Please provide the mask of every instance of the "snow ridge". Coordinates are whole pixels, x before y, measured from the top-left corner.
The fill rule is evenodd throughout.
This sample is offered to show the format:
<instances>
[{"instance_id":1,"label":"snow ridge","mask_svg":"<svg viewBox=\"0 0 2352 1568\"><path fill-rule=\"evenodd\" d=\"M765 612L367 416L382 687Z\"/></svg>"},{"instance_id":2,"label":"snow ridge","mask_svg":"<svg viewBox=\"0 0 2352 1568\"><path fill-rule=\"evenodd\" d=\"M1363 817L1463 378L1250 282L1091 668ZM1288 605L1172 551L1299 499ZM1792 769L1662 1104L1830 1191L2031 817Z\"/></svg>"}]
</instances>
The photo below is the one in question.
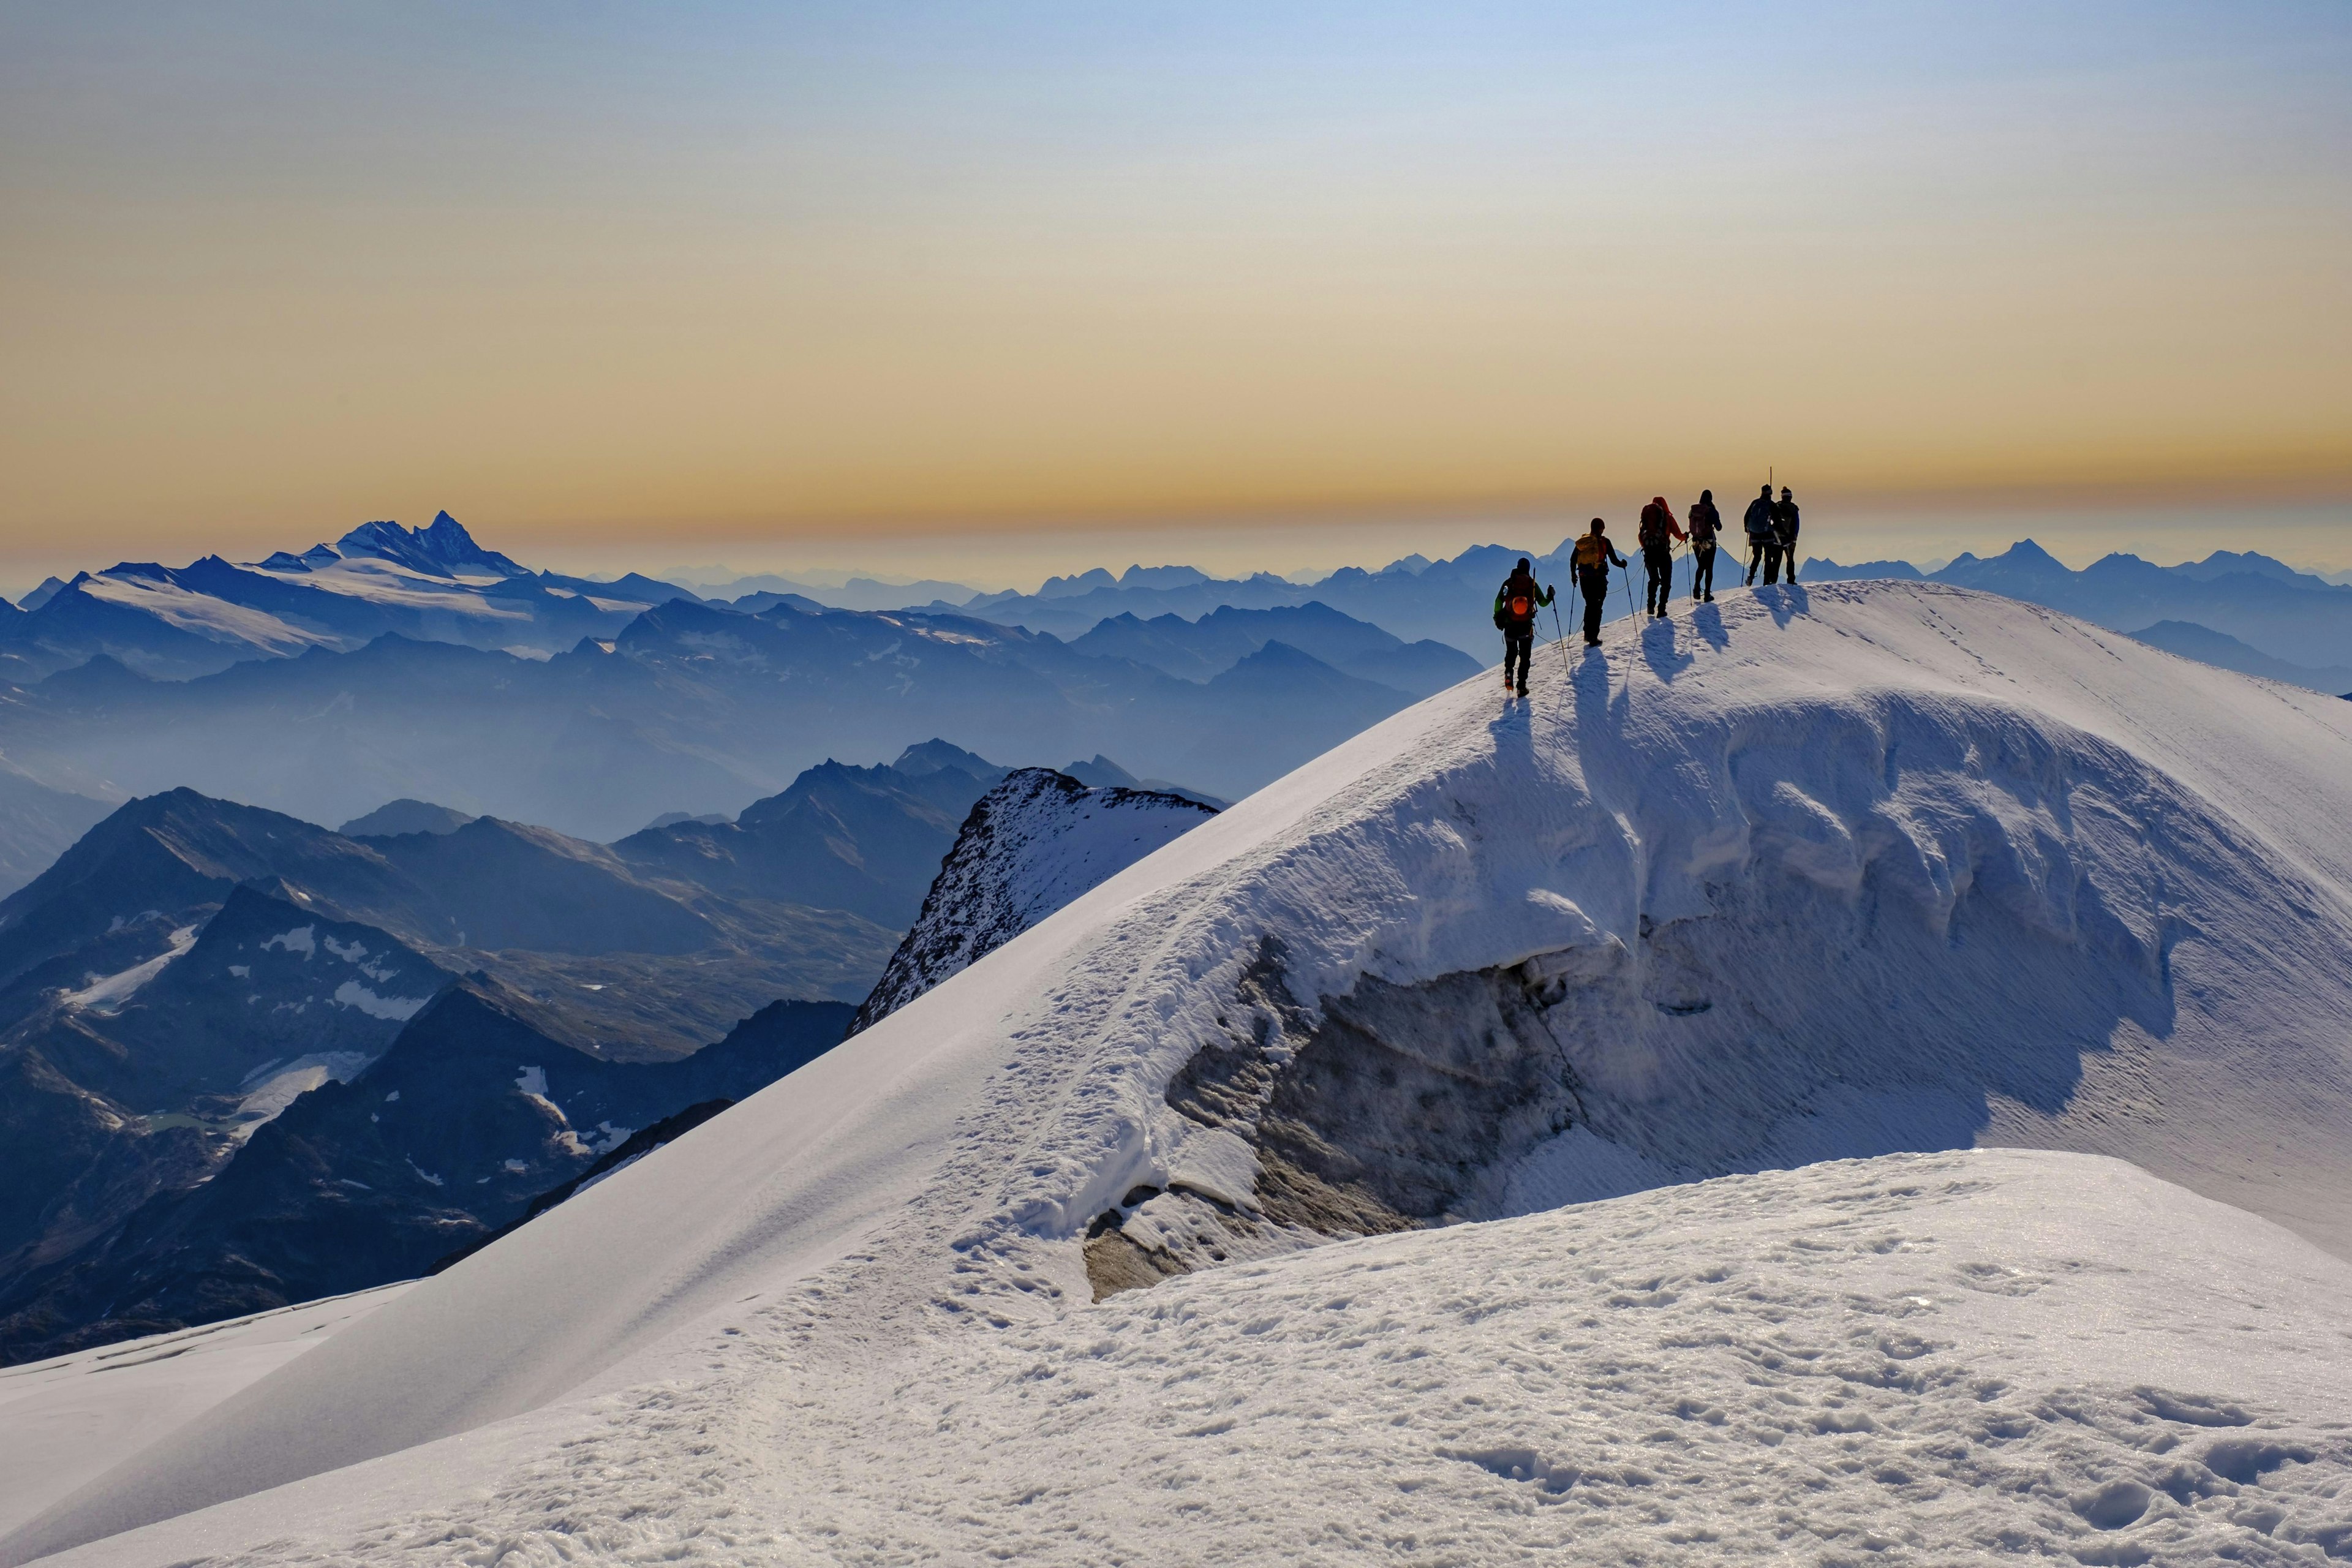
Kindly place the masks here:
<instances>
[{"instance_id":1,"label":"snow ridge","mask_svg":"<svg viewBox=\"0 0 2352 1568\"><path fill-rule=\"evenodd\" d=\"M975 804L925 899L922 910L851 1025L853 1035L872 1026L1137 861L1216 814L1214 809L1182 796L1152 790L1087 786L1067 774L1042 767L1014 771Z\"/></svg>"},{"instance_id":2,"label":"snow ridge","mask_svg":"<svg viewBox=\"0 0 2352 1568\"><path fill-rule=\"evenodd\" d=\"M2352 704L2190 664L2059 615L1963 589L1885 583L1760 588L1538 667L1528 702L1466 682L1366 731L1116 874L842 1046L179 1426L0 1542L11 1563L116 1535L84 1563L394 1562L419 1540L488 1562L724 1555L786 1561L1139 1561L1501 1560L1563 1551L1696 1567L1732 1560L2315 1563L2344 1554L2352 1381L2344 1369L2352 1121ZM1312 1244L1284 1256L1195 1244L1213 1209L1232 1233ZM1125 1234L1135 1289L1105 1292L1091 1253Z\"/></svg>"}]
</instances>

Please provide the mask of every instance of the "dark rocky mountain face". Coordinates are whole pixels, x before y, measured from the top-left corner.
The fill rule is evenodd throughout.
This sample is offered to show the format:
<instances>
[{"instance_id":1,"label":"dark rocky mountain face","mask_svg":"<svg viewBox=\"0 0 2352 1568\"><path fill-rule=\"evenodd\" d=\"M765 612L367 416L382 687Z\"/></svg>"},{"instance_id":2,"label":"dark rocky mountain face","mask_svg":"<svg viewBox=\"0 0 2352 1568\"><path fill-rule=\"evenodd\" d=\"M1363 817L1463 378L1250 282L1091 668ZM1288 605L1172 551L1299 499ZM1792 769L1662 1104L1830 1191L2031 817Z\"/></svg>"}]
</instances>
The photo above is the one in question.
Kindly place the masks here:
<instances>
[{"instance_id":1,"label":"dark rocky mountain face","mask_svg":"<svg viewBox=\"0 0 2352 1568\"><path fill-rule=\"evenodd\" d=\"M168 951L174 931L221 903L238 883L266 880L299 907L318 907L427 942L453 943L457 928L419 886L369 847L293 817L179 789L125 804L73 845L47 870L0 903L0 1006L31 982L74 988L85 983L89 970L110 974Z\"/></svg>"},{"instance_id":2,"label":"dark rocky mountain face","mask_svg":"<svg viewBox=\"0 0 2352 1568\"><path fill-rule=\"evenodd\" d=\"M501 577L528 577L534 574L502 554L481 547L455 519L444 510L425 528L409 529L393 521L370 521L352 530L338 541L332 554L340 558L372 557L399 563L431 577L485 574Z\"/></svg>"},{"instance_id":3,"label":"dark rocky mountain face","mask_svg":"<svg viewBox=\"0 0 2352 1568\"><path fill-rule=\"evenodd\" d=\"M1118 787L1090 787L1066 773L1042 768L1013 772L973 805L924 900L921 911L850 1026L855 1034L905 1005L1137 861L1215 815L1215 809L1185 796Z\"/></svg>"},{"instance_id":4,"label":"dark rocky mountain face","mask_svg":"<svg viewBox=\"0 0 2352 1568\"><path fill-rule=\"evenodd\" d=\"M79 1257L142 1205L206 1184L288 1104L364 1071L456 974L469 973L506 1016L582 1060L611 1067L672 1064L740 1019L793 992L864 995L896 934L852 913L793 905L781 881L770 900L737 899L633 869L605 847L486 817L453 832L352 840L296 819L182 791L126 804L0 908L0 1281ZM947 773L909 785L946 790Z\"/></svg>"},{"instance_id":5,"label":"dark rocky mountain face","mask_svg":"<svg viewBox=\"0 0 2352 1568\"><path fill-rule=\"evenodd\" d=\"M583 1055L537 1031L496 985L471 980L449 988L408 1023L379 1058L348 1082L325 1082L255 1131L208 1182L152 1195L111 1227L67 1254L12 1273L0 1287L0 1361L17 1362L411 1277L521 1215L539 1194L585 1171L637 1131L701 1102L746 1098L840 1040L852 1009L840 1003L777 1002L740 1024L724 1039L677 1062L621 1065Z\"/></svg>"},{"instance_id":6,"label":"dark rocky mountain face","mask_svg":"<svg viewBox=\"0 0 2352 1568\"><path fill-rule=\"evenodd\" d=\"M0 1030L36 1012L53 993L79 992L183 948L239 886L263 889L306 911L383 931L454 973L485 969L510 985L547 1028L590 1049L678 1055L778 994L863 995L895 942L897 927L797 901L789 879L771 878L758 897L734 897L627 863L609 849L529 826L481 818L454 832L352 839L285 816L180 791L126 804L74 846L48 871L0 904Z\"/></svg>"},{"instance_id":7,"label":"dark rocky mountain face","mask_svg":"<svg viewBox=\"0 0 2352 1568\"><path fill-rule=\"evenodd\" d=\"M450 979L449 972L376 928L333 918L240 885L216 912L196 911L203 926L181 927L163 953L77 991L48 991L0 1040L0 1279L70 1254L154 1194L206 1180L257 1127L303 1092L362 1070Z\"/></svg>"},{"instance_id":8,"label":"dark rocky mountain face","mask_svg":"<svg viewBox=\"0 0 2352 1568\"><path fill-rule=\"evenodd\" d=\"M677 897L637 880L614 851L544 829L484 816L449 833L423 832L361 840L418 885L455 928L455 945L493 950L521 949L573 953L630 952L676 954L722 945L713 923Z\"/></svg>"},{"instance_id":9,"label":"dark rocky mountain face","mask_svg":"<svg viewBox=\"0 0 2352 1568\"><path fill-rule=\"evenodd\" d=\"M341 1058L356 1067L380 1054L401 1027L451 980L453 972L373 926L324 915L241 885L182 947L82 991L54 995L5 1036L12 1045L31 1045L77 1081L119 1103L141 1110L186 1107L195 1100L247 1094L261 1076L299 1058Z\"/></svg>"},{"instance_id":10,"label":"dark rocky mountain face","mask_svg":"<svg viewBox=\"0 0 2352 1568\"><path fill-rule=\"evenodd\" d=\"M846 910L890 927L903 927L914 915L971 804L1009 771L942 742L909 748L893 765L862 768L829 762L803 773L786 791L750 805L731 823L685 822L643 831L615 843L613 852L635 868L694 882L719 893L753 899L792 898L802 903Z\"/></svg>"}]
</instances>

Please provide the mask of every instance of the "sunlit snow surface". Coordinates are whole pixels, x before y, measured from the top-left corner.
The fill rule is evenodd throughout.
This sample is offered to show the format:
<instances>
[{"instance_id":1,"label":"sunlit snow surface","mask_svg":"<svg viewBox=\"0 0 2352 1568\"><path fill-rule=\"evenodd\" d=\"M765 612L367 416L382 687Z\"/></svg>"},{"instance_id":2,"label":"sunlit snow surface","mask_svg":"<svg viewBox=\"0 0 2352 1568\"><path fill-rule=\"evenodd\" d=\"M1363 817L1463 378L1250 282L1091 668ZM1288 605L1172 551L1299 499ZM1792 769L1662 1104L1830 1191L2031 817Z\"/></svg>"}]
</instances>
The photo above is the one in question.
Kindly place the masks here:
<instances>
[{"instance_id":1,"label":"sunlit snow surface","mask_svg":"<svg viewBox=\"0 0 2352 1568\"><path fill-rule=\"evenodd\" d=\"M194 947L199 928L192 924L172 931L167 951L113 975L96 979L81 989L62 994L58 999L62 1006L109 1014L116 1013L150 981Z\"/></svg>"},{"instance_id":2,"label":"sunlit snow surface","mask_svg":"<svg viewBox=\"0 0 2352 1568\"><path fill-rule=\"evenodd\" d=\"M9 1554L89 1540L81 1562L642 1561L1490 1562L1565 1547L1598 1562L2320 1562L2350 1551L2352 1268L2231 1203L2346 1247L2352 949L2352 705L2188 664L2042 610L1935 586L1862 584L1745 594L1569 664L1547 647L1532 701L1507 707L1482 679L1401 714L1178 839L823 1059L400 1299L160 1440L7 1542ZM2174 1183L2078 1153L1899 1152L1224 1264L1093 1303L1078 1238L1130 1186L1247 1167L1163 1091L1203 1044L1235 1038L1238 984L1271 937L1299 1003L1533 963L1564 988L1544 1021L1582 1088L1585 1119L1496 1175L1493 1213L1802 1159L1986 1142L2120 1154Z\"/></svg>"},{"instance_id":3,"label":"sunlit snow surface","mask_svg":"<svg viewBox=\"0 0 2352 1568\"><path fill-rule=\"evenodd\" d=\"M1508 1221L1345 1244L1018 1321L869 1338L854 1292L820 1282L713 1319L692 1377L632 1389L465 1447L366 1467L72 1554L66 1562L444 1563L1496 1563L1561 1552L1576 1562L2325 1563L2352 1549L2352 1269L2273 1226L2112 1162L2073 1154L1992 1151L1885 1157L1675 1188Z\"/></svg>"}]
</instances>

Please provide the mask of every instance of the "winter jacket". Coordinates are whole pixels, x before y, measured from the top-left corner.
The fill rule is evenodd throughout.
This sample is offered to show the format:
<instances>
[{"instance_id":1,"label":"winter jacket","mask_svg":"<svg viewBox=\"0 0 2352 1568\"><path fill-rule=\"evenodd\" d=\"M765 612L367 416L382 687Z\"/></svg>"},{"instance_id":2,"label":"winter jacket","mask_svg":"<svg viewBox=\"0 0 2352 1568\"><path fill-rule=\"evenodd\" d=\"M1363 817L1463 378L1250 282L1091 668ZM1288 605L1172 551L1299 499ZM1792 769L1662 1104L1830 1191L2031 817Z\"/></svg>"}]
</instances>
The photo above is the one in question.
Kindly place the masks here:
<instances>
[{"instance_id":1,"label":"winter jacket","mask_svg":"<svg viewBox=\"0 0 2352 1568\"><path fill-rule=\"evenodd\" d=\"M1636 537L1645 552L1665 552L1671 550L1672 542L1683 541L1686 537L1669 510L1653 502L1643 509Z\"/></svg>"},{"instance_id":2,"label":"winter jacket","mask_svg":"<svg viewBox=\"0 0 2352 1568\"><path fill-rule=\"evenodd\" d=\"M1748 503L1744 515L1744 529L1751 542L1760 543L1774 538L1776 524L1776 508L1773 502L1760 496Z\"/></svg>"},{"instance_id":3,"label":"winter jacket","mask_svg":"<svg viewBox=\"0 0 2352 1568\"><path fill-rule=\"evenodd\" d=\"M1784 549L1792 549L1797 542L1800 526L1800 508L1792 500L1775 503L1773 510L1775 533L1779 542Z\"/></svg>"},{"instance_id":4,"label":"winter jacket","mask_svg":"<svg viewBox=\"0 0 2352 1568\"><path fill-rule=\"evenodd\" d=\"M1537 608L1552 604L1556 591L1540 586L1531 576L1524 576L1515 572L1503 584L1496 598L1495 614L1497 626L1506 630L1525 630L1532 627Z\"/></svg>"},{"instance_id":5,"label":"winter jacket","mask_svg":"<svg viewBox=\"0 0 2352 1568\"><path fill-rule=\"evenodd\" d=\"M1721 524L1719 513L1713 503L1702 501L1693 504L1688 516L1688 538L1694 548L1704 549L1716 547Z\"/></svg>"}]
</instances>

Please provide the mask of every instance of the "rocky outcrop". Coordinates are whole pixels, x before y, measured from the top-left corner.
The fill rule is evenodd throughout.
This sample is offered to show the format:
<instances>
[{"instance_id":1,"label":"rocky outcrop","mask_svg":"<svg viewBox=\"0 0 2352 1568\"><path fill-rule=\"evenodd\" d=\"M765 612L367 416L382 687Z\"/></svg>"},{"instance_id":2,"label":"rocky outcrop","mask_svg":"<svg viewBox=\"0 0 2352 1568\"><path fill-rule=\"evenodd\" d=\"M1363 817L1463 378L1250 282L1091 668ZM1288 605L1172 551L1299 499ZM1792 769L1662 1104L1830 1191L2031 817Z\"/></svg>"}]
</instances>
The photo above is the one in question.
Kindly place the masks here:
<instances>
[{"instance_id":1,"label":"rocky outcrop","mask_svg":"<svg viewBox=\"0 0 2352 1568\"><path fill-rule=\"evenodd\" d=\"M851 1026L853 1034L877 1022L1215 813L1197 801L1160 791L1089 787L1066 774L1044 767L1013 772L973 806L925 900L921 910Z\"/></svg>"}]
</instances>

